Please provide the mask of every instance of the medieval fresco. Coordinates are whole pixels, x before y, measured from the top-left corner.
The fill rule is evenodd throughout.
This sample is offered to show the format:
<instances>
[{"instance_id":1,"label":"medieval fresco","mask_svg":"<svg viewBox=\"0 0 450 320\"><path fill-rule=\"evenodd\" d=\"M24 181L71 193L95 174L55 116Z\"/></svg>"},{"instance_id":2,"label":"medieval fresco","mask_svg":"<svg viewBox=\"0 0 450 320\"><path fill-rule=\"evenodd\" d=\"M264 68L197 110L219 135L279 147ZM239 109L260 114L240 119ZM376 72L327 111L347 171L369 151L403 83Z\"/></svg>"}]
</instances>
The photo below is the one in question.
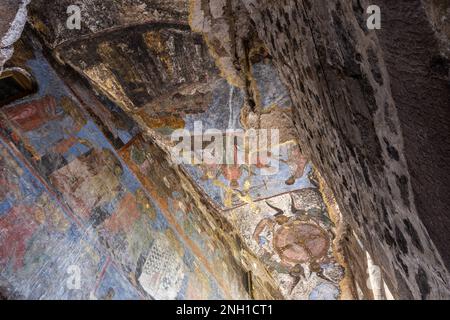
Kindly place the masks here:
<instances>
[{"instance_id":1,"label":"medieval fresco","mask_svg":"<svg viewBox=\"0 0 450 320\"><path fill-rule=\"evenodd\" d=\"M2 141L0 145L0 153L2 169L1 174L2 189L0 193L0 226L1 230L0 253L0 286L19 298L42 299L60 298L65 299L76 299L87 298L94 289L93 285L97 280L104 262L105 258L91 240L92 234L87 230L83 230L72 220L54 197L23 163L16 160L6 144ZM80 280L80 290L71 290L66 284L70 281L69 269L72 265L83 269L83 274Z\"/></svg>"},{"instance_id":2,"label":"medieval fresco","mask_svg":"<svg viewBox=\"0 0 450 320\"><path fill-rule=\"evenodd\" d=\"M204 258L198 256L199 249L190 239L187 244L174 217L179 214L177 197L173 195L173 200L163 203L142 185L116 150L90 115L65 86L39 52L35 52L35 57L27 62L27 67L33 71L40 83L39 92L35 95L1 109L2 153L2 183L0 224L2 228L1 239L2 286L23 298L116 299L188 299L192 298L217 299L234 296L248 298L241 282L243 270L224 269L231 264L222 260L223 245L215 248L211 243L202 245L218 255ZM62 285L69 277L71 268L82 270L80 289L67 289ZM206 233L200 229L192 237L199 244ZM192 230L201 226L194 221L185 220L180 223L193 225ZM202 290L193 290L192 283L202 283ZM124 145L133 139L122 133ZM7 144L14 152L13 158L6 148ZM16 163L16 157L23 159L23 164ZM59 284L55 278L61 279Z\"/></svg>"},{"instance_id":3,"label":"medieval fresco","mask_svg":"<svg viewBox=\"0 0 450 320\"><path fill-rule=\"evenodd\" d=\"M94 300L161 299L341 300L446 299L450 296L450 220L449 209L450 137L449 78L450 44L449 1L435 0L399 1L370 1L176 0L0 0L0 299L90 299ZM208 313L208 308L187 308L185 303L178 314Z\"/></svg>"},{"instance_id":4,"label":"medieval fresco","mask_svg":"<svg viewBox=\"0 0 450 320\"><path fill-rule=\"evenodd\" d=\"M314 169L302 153L291 124L292 103L271 62L264 59L252 65L255 89L258 93L257 108L250 108L243 90L220 78L213 67L205 71L206 75L189 87L175 81L170 72L190 73L177 68L180 52L165 55L154 41L170 42L177 37L191 37L188 33L174 30L162 34L142 27L147 42L135 41L151 56L155 54L168 73L164 89L172 96L161 100L161 92L152 92L150 78L146 94L135 85L142 76L137 65L142 57L136 56L127 74L117 74L126 54L116 56L118 48L125 50L121 39L109 38L88 45L96 48L97 55L90 60L86 76L94 81L108 77L100 86L111 86L110 96L95 93L69 76L64 82L37 47L25 49L12 61L30 71L40 85L37 93L1 108L0 115L3 166L2 179L6 181L1 193L2 258L1 289L22 298L51 299L249 299L338 299L344 271L334 257L333 244L335 227L328 216L312 175ZM188 164L174 165L170 159L171 132L181 128L191 131L199 121L205 130L279 129L279 156L268 152L263 160L260 155L256 164ZM136 105L132 112L121 104L128 98ZM274 169L267 165L268 158L277 158L279 166ZM107 65L98 61L114 55ZM26 278L38 277L34 286ZM75 60L80 52L73 51L70 56ZM178 109L170 111L170 104L180 105ZM54 279L67 284L62 288ZM234 158L239 150L236 144ZM181 90L186 96L176 94Z\"/></svg>"},{"instance_id":5,"label":"medieval fresco","mask_svg":"<svg viewBox=\"0 0 450 320\"><path fill-rule=\"evenodd\" d=\"M308 176L312 168L301 152L294 132L288 128L292 120L290 115L292 103L273 66L267 61L263 61L252 66L256 89L258 93L259 101L257 110L251 110L243 99L243 90L224 82L213 91L213 102L207 112L185 116L186 129L193 131L195 122L201 121L204 130L212 129L227 130L266 129L270 135L271 129L279 129L278 155L271 155L270 150L258 156L267 158L258 158L257 164L232 164L212 165L208 164L192 165L185 165L185 169L202 189L205 194L222 210L227 210L248 204L252 205L257 201L311 186ZM276 158L278 164L276 168L271 168L266 164ZM247 158L250 150L242 150ZM272 149L277 145L268 143Z\"/></svg>"}]
</instances>

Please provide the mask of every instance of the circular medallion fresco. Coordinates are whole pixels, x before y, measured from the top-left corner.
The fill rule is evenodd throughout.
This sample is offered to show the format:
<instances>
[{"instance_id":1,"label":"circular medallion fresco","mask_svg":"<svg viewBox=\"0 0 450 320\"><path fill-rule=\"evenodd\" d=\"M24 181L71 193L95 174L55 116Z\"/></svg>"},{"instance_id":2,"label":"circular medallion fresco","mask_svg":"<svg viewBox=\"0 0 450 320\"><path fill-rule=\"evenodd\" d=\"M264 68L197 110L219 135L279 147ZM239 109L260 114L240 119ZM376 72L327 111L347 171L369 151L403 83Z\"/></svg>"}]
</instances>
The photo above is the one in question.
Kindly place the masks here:
<instances>
[{"instance_id":1,"label":"circular medallion fresco","mask_svg":"<svg viewBox=\"0 0 450 320\"><path fill-rule=\"evenodd\" d=\"M323 229L315 225L298 221L294 221L284 225L276 231L274 238L274 246L275 250L283 262L289 264L295 264L308 262L318 260L326 255L330 244L329 237Z\"/></svg>"}]
</instances>

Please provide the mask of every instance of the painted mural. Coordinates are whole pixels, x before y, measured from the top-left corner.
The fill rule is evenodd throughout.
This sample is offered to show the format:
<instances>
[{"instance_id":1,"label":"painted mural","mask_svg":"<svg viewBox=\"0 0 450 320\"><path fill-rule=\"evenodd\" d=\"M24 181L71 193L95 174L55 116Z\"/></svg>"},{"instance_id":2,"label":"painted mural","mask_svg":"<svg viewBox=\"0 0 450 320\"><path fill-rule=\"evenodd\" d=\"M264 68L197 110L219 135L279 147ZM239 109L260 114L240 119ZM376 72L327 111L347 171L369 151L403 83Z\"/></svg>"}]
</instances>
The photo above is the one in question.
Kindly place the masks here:
<instances>
[{"instance_id":1,"label":"painted mural","mask_svg":"<svg viewBox=\"0 0 450 320\"><path fill-rule=\"evenodd\" d=\"M338 299L344 271L334 256L333 243L335 229L313 178L313 168L301 151L291 121L291 101L269 60L252 65L255 88L258 92L257 109L252 110L245 100L243 90L228 84L226 80L213 77L206 88L197 83L195 89L203 105L186 113L180 108L172 115L154 117L148 105L133 112L117 105L114 97L97 95L69 78L64 83L37 47L21 50L24 57L14 62L33 73L39 85L38 93L0 109L1 166L0 209L0 293L11 297L41 299L247 299L251 298ZM173 166L169 161L170 133L179 128L193 129L195 121L201 121L205 129L280 129L280 169L271 175L260 174L265 165L189 165ZM90 61L89 77L109 75L106 85L116 77L111 67ZM115 44L111 41L96 48L98 55L114 54ZM153 100L162 109L167 100ZM111 64L120 64L120 55Z\"/></svg>"},{"instance_id":2,"label":"painted mural","mask_svg":"<svg viewBox=\"0 0 450 320\"><path fill-rule=\"evenodd\" d=\"M292 103L286 90L279 78L273 65L269 62L263 61L252 66L255 85L259 93L259 110L251 111L246 103L243 90L230 84L224 79L216 81L211 84L211 102L205 111L191 112L180 115L182 128L194 133L194 123L201 122L204 131L211 129L216 129L224 132L229 129L237 130L256 129L275 129L280 130L280 154L278 158L280 165L278 170L272 174L266 175L261 174L261 169L267 169L263 164L267 159L261 159L261 163L256 165L204 165L184 165L184 169L187 173L218 208L222 210L227 210L280 194L311 187L308 176L312 168L300 150L296 136L292 129ZM162 144L170 147L173 143L170 136L173 131L180 128L171 121L161 122L156 126L144 121L146 126L152 128ZM138 118L142 118L145 112L140 110Z\"/></svg>"},{"instance_id":3,"label":"painted mural","mask_svg":"<svg viewBox=\"0 0 450 320\"><path fill-rule=\"evenodd\" d=\"M46 187L44 183L33 173L33 169L28 167L22 162L17 160L11 148L2 141L0 147L2 189L0 193L0 228L1 232L0 251L0 287L11 296L20 299L88 299L97 294L97 290L100 285L109 286L107 290L115 290L117 298L140 298L140 292L131 287L126 279L120 273L116 273L105 285L102 271L108 262L108 257L99 246L93 231L78 225L67 210ZM71 271L80 272L79 284L71 285ZM120 294L125 291L130 294Z\"/></svg>"},{"instance_id":4,"label":"painted mural","mask_svg":"<svg viewBox=\"0 0 450 320\"><path fill-rule=\"evenodd\" d=\"M204 130L213 128L221 130L235 129L263 128L268 129L275 128L280 130L280 169L269 176L261 174L262 164L250 165L183 165L182 168L208 198L221 210L222 214L234 227L247 245L269 271L286 299L336 300L341 296L340 283L345 276L344 269L335 258L333 245L335 227L328 214L314 177L312 166L303 155L293 132L289 128L293 128L291 116L292 103L273 66L265 61L252 65L252 72L257 90L259 110L251 111L244 101L242 90L224 82L219 82L213 91L212 103L206 112L189 114L183 118L186 129L193 131L195 121L201 121Z\"/></svg>"},{"instance_id":5,"label":"painted mural","mask_svg":"<svg viewBox=\"0 0 450 320\"><path fill-rule=\"evenodd\" d=\"M77 99L63 83L40 53L36 51L33 58L26 62L26 67L32 70L40 85L38 94L1 109L1 137L2 187L0 195L0 237L1 289L22 298L47 299L219 299L229 297L248 298L242 283L242 270L223 269L231 265L221 253L224 247L203 239L206 235L189 211L182 211L176 193L163 203L140 182L116 149L89 113L81 107ZM60 285L71 281L77 270L82 272L78 287ZM121 134L123 146L134 138L130 136L136 130L132 128ZM200 246L211 249L208 258L198 254ZM178 232L190 223L190 237ZM176 219L177 214L189 217Z\"/></svg>"},{"instance_id":6,"label":"painted mural","mask_svg":"<svg viewBox=\"0 0 450 320\"><path fill-rule=\"evenodd\" d=\"M182 170L194 183L219 209L222 215L233 225L239 236L270 272L285 299L336 300L341 296L340 283L345 276L344 270L335 257L333 244L335 228L313 177L313 169L301 152L294 134L286 128L290 127L291 100L271 65L266 63L260 63L253 66L253 72L258 89L261 109L257 112L251 112L246 107L242 91L224 82L219 82L213 92L212 103L206 112L185 115L183 119L186 129L193 131L195 122L200 120L205 130L211 129L281 128L280 141L281 158L279 171L269 175L261 174L262 165L182 165ZM163 172L167 170L160 165L166 161L148 159L148 155L156 155L142 139L137 139L128 147L127 154L138 166L131 166L145 180L152 176L152 172ZM180 192L177 182L160 179L159 185L171 186L166 191L164 199L176 199ZM205 237L191 237L208 256L213 255L204 244ZM167 131L156 130L163 137L160 143L170 145L167 133L176 128L168 126ZM267 84L276 78L273 88ZM178 221L185 224L185 230L190 230L183 221Z\"/></svg>"}]
</instances>

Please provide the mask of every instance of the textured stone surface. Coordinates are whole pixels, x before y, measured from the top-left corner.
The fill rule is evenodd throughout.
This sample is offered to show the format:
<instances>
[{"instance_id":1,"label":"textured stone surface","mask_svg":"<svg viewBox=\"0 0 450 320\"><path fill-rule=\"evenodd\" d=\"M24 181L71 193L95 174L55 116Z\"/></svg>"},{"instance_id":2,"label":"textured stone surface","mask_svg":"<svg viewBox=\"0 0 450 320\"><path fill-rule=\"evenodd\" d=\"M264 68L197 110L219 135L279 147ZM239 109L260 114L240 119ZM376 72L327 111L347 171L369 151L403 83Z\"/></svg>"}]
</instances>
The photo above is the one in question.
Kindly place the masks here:
<instances>
[{"instance_id":1,"label":"textured stone surface","mask_svg":"<svg viewBox=\"0 0 450 320\"><path fill-rule=\"evenodd\" d=\"M188 20L188 6L186 1L182 0L173 0L169 1L161 0L85 0L81 1L63 0L57 1L33 0L29 8L31 21L40 34L41 34L49 46L55 47L65 42L77 41L81 38L85 38L94 34L103 33L129 26L151 23L187 24ZM66 27L66 22L68 18L67 9L71 5L78 5L81 10L81 30L71 30Z\"/></svg>"},{"instance_id":2,"label":"textured stone surface","mask_svg":"<svg viewBox=\"0 0 450 320\"><path fill-rule=\"evenodd\" d=\"M13 47L14 43L19 39L27 20L27 11L26 7L30 0L22 0L18 1L12 0L3 0L0 4L0 11L2 15L2 18L0 22L0 74L2 73L4 64L7 60L11 58L14 52Z\"/></svg>"},{"instance_id":3,"label":"textured stone surface","mask_svg":"<svg viewBox=\"0 0 450 320\"><path fill-rule=\"evenodd\" d=\"M427 0L423 2L430 23L439 41L440 49L441 53L445 55L448 59L450 55L450 21L449 23L450 15L450 2L443 0Z\"/></svg>"}]
</instances>

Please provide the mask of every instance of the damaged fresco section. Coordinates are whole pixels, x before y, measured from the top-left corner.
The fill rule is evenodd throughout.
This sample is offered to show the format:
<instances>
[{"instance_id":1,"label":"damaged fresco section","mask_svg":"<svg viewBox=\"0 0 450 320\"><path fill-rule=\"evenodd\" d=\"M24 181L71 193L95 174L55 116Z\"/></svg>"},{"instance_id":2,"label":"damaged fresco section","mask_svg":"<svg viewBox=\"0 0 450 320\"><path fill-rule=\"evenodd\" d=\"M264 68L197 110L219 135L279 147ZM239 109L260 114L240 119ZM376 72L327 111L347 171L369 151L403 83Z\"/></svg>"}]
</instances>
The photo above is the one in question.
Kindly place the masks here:
<instances>
[{"instance_id":1,"label":"damaged fresco section","mask_svg":"<svg viewBox=\"0 0 450 320\"><path fill-rule=\"evenodd\" d=\"M254 208L248 205L233 210L227 214L228 218L241 233L245 241L267 266L280 285L284 296L289 299L334 300L339 298L340 294L339 283L344 277L344 270L333 255L333 248L331 243L334 238L335 226L328 215L319 191L315 188L306 188L291 193L274 197L267 200L257 202Z\"/></svg>"},{"instance_id":2,"label":"damaged fresco section","mask_svg":"<svg viewBox=\"0 0 450 320\"><path fill-rule=\"evenodd\" d=\"M229 297L249 298L243 286L244 271L222 270L223 265L208 265L191 245L187 244L165 215L167 210L145 189L96 124L54 72L40 52L35 51L23 67L32 72L40 86L38 94L1 108L2 178L11 188L2 188L0 222L2 227L1 288L2 296L41 299L141 299L145 298L162 299L219 299ZM82 283L79 290L68 289L64 284L69 276L67 268L73 265L80 267ZM220 281L211 271L216 269L226 276L234 277L231 282ZM202 291L195 290L198 283L204 283Z\"/></svg>"},{"instance_id":3,"label":"damaged fresco section","mask_svg":"<svg viewBox=\"0 0 450 320\"><path fill-rule=\"evenodd\" d=\"M40 171L70 206L77 208L77 218L83 224L94 228L130 281L144 292L152 292L151 297L162 298L166 294L172 298L207 297L313 299L338 299L342 297L340 285L345 273L342 264L336 260L333 242L337 232L313 178L313 168L299 146L298 136L292 121L293 106L289 94L280 79L271 57L255 37L225 49L225 59L229 50L238 52L239 61L231 61L231 65L238 65L243 73L229 74L230 61L221 64L211 42L205 41L203 35L192 31L186 10L178 20L156 19L127 24L113 15L111 23L115 28L89 29L90 36L65 41L67 37L42 28L42 14L32 9L32 24L53 50L54 56L88 81L92 88L87 89L72 80L69 86L83 105L77 115L76 108L66 107L77 121L60 119L57 113L50 112L61 136L49 145L58 144L63 152L51 152L48 162L57 167ZM202 121L204 129L280 129L281 162L279 171L270 176L260 174L265 165L174 165L170 159L171 133L178 129L192 130L196 121ZM23 148L39 161L48 154L49 146L35 147L44 140L34 132L18 135L11 129L9 135L18 144L30 144L32 148ZM165 291L154 286L149 279L157 279L168 270L176 276L168 280ZM64 101L59 96L54 104L59 107L72 104L73 98ZM172 265L162 269L156 256L163 261L172 260ZM131 235L135 233L150 238L139 242ZM20 120L9 127L20 132ZM62 23L58 14L50 25ZM173 257L166 255L169 245L175 253ZM71 125L70 134L65 135L65 125ZM43 94L41 98L52 99L50 94ZM234 24L238 30L245 21ZM143 226L152 225L153 233ZM196 261L198 269L192 267L192 261ZM90 89L100 95L89 94ZM99 166L110 168L99 171ZM100 181L109 181L104 187ZM107 286L101 289L108 294Z\"/></svg>"},{"instance_id":4,"label":"damaged fresco section","mask_svg":"<svg viewBox=\"0 0 450 320\"><path fill-rule=\"evenodd\" d=\"M166 157L170 157L151 141L147 141L142 137L138 137L124 148L121 152L133 171L142 183L159 202L161 206L167 208L170 213L170 218L179 228L179 232L185 235L186 241L192 242L194 247L198 248L196 254L204 258L208 265L214 266L213 272L222 283L240 283L243 279L235 276L240 274L251 278L250 282L244 281L246 288L253 298L265 299L281 297L272 283L271 276L264 271L264 266L259 264L256 258L246 253L247 249L240 239L240 234L210 205L205 206L203 198L193 189L189 180L182 173L175 170L168 164ZM257 264L260 269L255 272L248 272L248 266ZM230 273L230 269L237 271Z\"/></svg>"},{"instance_id":5,"label":"damaged fresco section","mask_svg":"<svg viewBox=\"0 0 450 320\"><path fill-rule=\"evenodd\" d=\"M193 131L196 122L201 122L204 130L217 129L224 131L228 129L279 129L281 154L279 171L267 176L261 174L262 167L246 165L181 165L176 176L184 176L192 182L201 198L207 199L215 209L219 210L218 215L227 220L236 236L243 239L245 244L269 272L285 299L337 299L341 297L340 283L345 277L344 269L334 256L332 242L334 238L335 227L331 221L315 184L311 179L313 168L301 152L292 123L292 103L273 66L269 57L262 57L253 64L251 69L258 98L258 105L252 110L246 100L245 90L230 84L224 79L214 80L206 92L210 98L202 101L203 109L182 108L183 114L167 105L165 113L179 117L177 122L160 120L157 124L147 120L151 117L146 108L129 113L144 131L145 135L130 142L122 151L124 159L129 159L130 167L149 190L166 190L161 197L161 201L177 208L174 218L188 234L188 238L195 243L212 263L216 257L213 248L217 248L218 244L211 245L204 234L200 237L199 230L204 229L205 222L194 223L190 220L204 219L205 213L198 212L193 206L180 205L178 200L185 192L164 174L158 179L159 174L171 169L169 165L161 165L169 161L171 148L174 144L170 136L173 131L181 128ZM258 236L252 236L259 229L273 228L269 233L286 229L286 236L281 231L281 237L289 238L287 246L293 246L294 255L299 246L297 239L292 239L291 234L297 232L297 223L302 231L306 227L304 238L312 240L312 250L319 250L314 256L287 263L281 261L282 253L271 240L264 244L257 242ZM316 206L310 213L317 221L307 215L298 217L291 209L291 197L309 191L317 194ZM276 223L277 212L266 205L272 201L276 202L287 208L283 224ZM109 65L110 72L94 78L86 71L86 75L95 85L116 68ZM158 157L154 147L146 140L152 140L167 153ZM253 274L261 273L255 267L247 263ZM130 83L121 85L121 92L127 92ZM96 63L100 64L110 60L104 57ZM307 255L311 249L307 247L302 254ZM260 246L271 249L266 253ZM307 198L302 205L313 200ZM300 242L305 241L300 234ZM314 242L321 242L316 247ZM195 102L196 98L188 97ZM77 54L80 58L85 55ZM170 100L170 96L163 99Z\"/></svg>"},{"instance_id":6,"label":"damaged fresco section","mask_svg":"<svg viewBox=\"0 0 450 320\"><path fill-rule=\"evenodd\" d=\"M285 298L336 298L343 265L349 261L359 298L392 298L421 299L449 297L448 222L448 214L447 188L448 146L448 44L448 8L439 1L379 1L384 13L383 30L367 32L364 21L368 1L237 0L135 0L78 0L83 12L82 31L75 36L65 26L68 1L33 0L29 7L31 24L55 59L89 82L99 96L92 98L73 82L70 87L83 99L85 112L73 112L73 96L66 100L52 93L40 94L33 121L21 121L25 101L18 102L18 110L4 108L6 142L11 139L26 159L61 200L80 211L73 215L82 226L95 226L120 261L124 247L116 247L122 234L111 240L110 233L121 229L124 219L113 220L115 211L143 198L139 191L151 200L158 221L166 221L203 267L186 277L185 281L216 268L207 264L235 261L245 269L223 279L212 272L203 283L217 283L242 277L248 279L251 272L262 288L271 288L274 282ZM280 128L283 161L279 173L268 179L260 175L258 166L177 166L170 162L171 134L175 129L192 129L195 121L203 121L205 129ZM138 263L140 271L131 278L133 285L151 278L151 270L159 270L151 256L165 258L166 239ZM112 184L94 191L79 177L66 181L79 166L94 186L104 179ZM199 230L210 227L236 239L208 240ZM233 253L201 258L195 248L210 254L222 241ZM315 164L333 189L325 191L309 161ZM227 291L245 294L252 290L246 280ZM313 196L314 209L299 200L320 190L323 202ZM332 208L342 208L345 221L352 225L343 227ZM146 210L146 200L134 206L131 218L140 221L135 211ZM160 198L152 192L152 183L167 187ZM45 145L47 131L58 131L57 140ZM146 284L144 288L158 298L165 292ZM99 297L113 296L107 285L100 285ZM193 284L183 282L181 288L190 288L182 297L191 296ZM379 265L379 282L374 286L372 272ZM171 296L181 284L175 279L169 286ZM130 255L133 261L121 262L134 270L136 255ZM111 170L92 168L89 163L109 166ZM32 65L37 74L47 73L37 64ZM177 261L169 270L180 276ZM169 178L156 175L151 170L167 172ZM261 274L261 261L269 272L272 276ZM70 195L79 182L82 192ZM327 192L337 195L332 206ZM73 120L61 117L61 107ZM85 199L84 192L92 192L94 199ZM165 160L164 166L157 166L155 159ZM49 79L40 76L39 83L49 83ZM268 297L280 296L268 289ZM70 134L59 132L69 126ZM345 249L335 245L343 240ZM425 103L430 108L417 108Z\"/></svg>"},{"instance_id":7,"label":"damaged fresco section","mask_svg":"<svg viewBox=\"0 0 450 320\"><path fill-rule=\"evenodd\" d=\"M54 197L23 163L16 160L6 144L2 141L0 146L2 171L1 176L2 187L0 195L0 226L1 230L0 261L2 271L0 273L0 284L2 295L11 298L43 299L48 298L74 299L88 297L90 293L95 291L94 285L101 270L106 261L105 257L89 241L90 234L76 225L67 214L62 206L58 204ZM68 269L74 265L84 268L81 280L81 290L70 290L63 284L68 283L69 278Z\"/></svg>"},{"instance_id":8,"label":"damaged fresco section","mask_svg":"<svg viewBox=\"0 0 450 320\"><path fill-rule=\"evenodd\" d=\"M123 30L83 41L83 46L59 48L59 55L84 76L107 97L122 108L139 124L140 128L167 151L175 145L170 136L176 129L184 129L192 131L196 122L201 122L205 131L213 128L218 130L237 129L277 129L281 131L281 167L279 173L268 178L262 177L258 172L261 168L241 166L194 166L188 165L184 168L210 199L217 208L222 210L255 200L269 197L277 193L289 192L308 185L303 173L305 167L310 170L307 159L302 156L291 121L292 104L286 90L279 79L273 66L268 58L255 59L252 69L255 85L260 101L257 112L250 109L247 102L245 90L230 84L220 76L201 37L186 30L173 28L163 29L150 26L133 28L133 38L120 36L126 32ZM152 42L145 42L150 33L152 37ZM249 193L249 200L244 199L243 193ZM177 45L172 52L170 42ZM159 83L157 90L153 87ZM97 52L93 55L87 52ZM189 56L189 62L184 61Z\"/></svg>"},{"instance_id":9,"label":"damaged fresco section","mask_svg":"<svg viewBox=\"0 0 450 320\"><path fill-rule=\"evenodd\" d=\"M235 85L218 67L210 48L201 35L191 31L187 19L181 19L178 24L168 23L164 20L137 26L129 26L83 39L76 39L70 43L63 43L55 48L58 58L82 75L100 92L137 122L144 133L149 136L168 152L174 143L170 138L173 131L179 129L192 130L195 122L201 121L205 131L212 128L224 131L228 129L277 129L281 131L281 168L278 174L265 179L257 172L264 168L241 166L188 166L184 168L217 208L222 210L280 193L292 191L308 185L307 179L302 179L304 168L311 169L298 146L295 130L292 125L292 104L285 88L282 84L269 57L262 48L252 50L248 75L251 89L241 85ZM249 101L249 89L254 93Z\"/></svg>"},{"instance_id":10,"label":"damaged fresco section","mask_svg":"<svg viewBox=\"0 0 450 320\"><path fill-rule=\"evenodd\" d=\"M89 37L93 35L115 29L132 25L141 25L162 22L173 24L187 24L188 16L188 3L184 0L79 0L76 3L72 0L59 0L55 1L43 0L34 0L29 4L30 20L35 27L39 34L50 48L54 48L66 42L74 41L74 32L66 27L67 14L66 12L68 7L75 4L80 7L82 14L81 29L77 30L76 37Z\"/></svg>"},{"instance_id":11,"label":"damaged fresco section","mask_svg":"<svg viewBox=\"0 0 450 320\"><path fill-rule=\"evenodd\" d=\"M13 56L14 50L14 43L19 39L27 20L27 6L31 0L22 0L18 1L10 0L5 0L0 5L0 12L2 12L2 21L0 21L0 75L3 71L4 64Z\"/></svg>"}]
</instances>

